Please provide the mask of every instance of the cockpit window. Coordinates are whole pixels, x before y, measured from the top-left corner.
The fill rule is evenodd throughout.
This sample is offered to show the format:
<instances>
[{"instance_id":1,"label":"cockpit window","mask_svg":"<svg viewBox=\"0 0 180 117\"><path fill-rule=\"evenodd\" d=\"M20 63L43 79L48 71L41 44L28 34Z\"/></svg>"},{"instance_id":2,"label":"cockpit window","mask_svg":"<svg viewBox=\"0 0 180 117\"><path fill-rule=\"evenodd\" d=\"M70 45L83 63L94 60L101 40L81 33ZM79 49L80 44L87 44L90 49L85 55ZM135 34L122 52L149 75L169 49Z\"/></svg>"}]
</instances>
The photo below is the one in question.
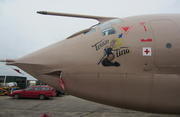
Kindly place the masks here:
<instances>
[{"instance_id":1,"label":"cockpit window","mask_svg":"<svg viewBox=\"0 0 180 117\"><path fill-rule=\"evenodd\" d=\"M107 22L100 24L100 28L103 29L112 25L113 24L108 23L110 22Z\"/></svg>"},{"instance_id":2,"label":"cockpit window","mask_svg":"<svg viewBox=\"0 0 180 117\"><path fill-rule=\"evenodd\" d=\"M115 24L122 22L122 20L118 19L114 19L112 20L109 21Z\"/></svg>"},{"instance_id":3,"label":"cockpit window","mask_svg":"<svg viewBox=\"0 0 180 117\"><path fill-rule=\"evenodd\" d=\"M85 35L88 34L92 33L96 31L96 29L93 29L89 31L84 33Z\"/></svg>"},{"instance_id":4,"label":"cockpit window","mask_svg":"<svg viewBox=\"0 0 180 117\"><path fill-rule=\"evenodd\" d=\"M103 36L114 34L116 33L116 30L113 28L110 28L103 30L102 33Z\"/></svg>"}]
</instances>

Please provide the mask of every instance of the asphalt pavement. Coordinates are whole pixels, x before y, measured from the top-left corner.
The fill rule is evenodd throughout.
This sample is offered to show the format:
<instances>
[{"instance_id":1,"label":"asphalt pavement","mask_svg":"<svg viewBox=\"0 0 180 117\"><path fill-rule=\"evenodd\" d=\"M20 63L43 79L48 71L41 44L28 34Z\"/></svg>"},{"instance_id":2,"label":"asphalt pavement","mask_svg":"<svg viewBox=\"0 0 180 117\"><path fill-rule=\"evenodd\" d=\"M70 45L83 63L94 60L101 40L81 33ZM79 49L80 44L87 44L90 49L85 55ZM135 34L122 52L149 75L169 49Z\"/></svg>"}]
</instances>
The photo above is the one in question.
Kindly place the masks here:
<instances>
[{"instance_id":1,"label":"asphalt pavement","mask_svg":"<svg viewBox=\"0 0 180 117\"><path fill-rule=\"evenodd\" d=\"M43 100L35 99L13 99L12 97L6 96L0 96L0 117L40 117L45 113L49 115L49 117L180 117L180 115L157 114L140 112L118 108L100 104L88 101L69 95L62 95L59 97L55 97L48 99Z\"/></svg>"}]
</instances>

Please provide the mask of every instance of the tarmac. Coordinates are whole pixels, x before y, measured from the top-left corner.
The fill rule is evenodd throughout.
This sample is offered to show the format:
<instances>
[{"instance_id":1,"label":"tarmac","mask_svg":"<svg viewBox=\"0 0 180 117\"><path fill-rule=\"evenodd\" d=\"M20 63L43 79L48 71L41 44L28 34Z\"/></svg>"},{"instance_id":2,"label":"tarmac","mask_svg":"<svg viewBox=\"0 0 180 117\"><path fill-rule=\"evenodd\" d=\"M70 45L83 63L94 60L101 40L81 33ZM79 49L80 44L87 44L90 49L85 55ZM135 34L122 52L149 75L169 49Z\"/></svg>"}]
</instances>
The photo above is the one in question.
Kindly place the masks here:
<instances>
[{"instance_id":1,"label":"tarmac","mask_svg":"<svg viewBox=\"0 0 180 117\"><path fill-rule=\"evenodd\" d=\"M15 99L11 97L7 96L0 96L0 117L40 117L45 113L49 115L49 117L180 117L180 115L159 114L148 113L129 110L113 107L92 102L88 101L69 95L62 95L59 97L55 97L43 100L35 99Z\"/></svg>"}]
</instances>

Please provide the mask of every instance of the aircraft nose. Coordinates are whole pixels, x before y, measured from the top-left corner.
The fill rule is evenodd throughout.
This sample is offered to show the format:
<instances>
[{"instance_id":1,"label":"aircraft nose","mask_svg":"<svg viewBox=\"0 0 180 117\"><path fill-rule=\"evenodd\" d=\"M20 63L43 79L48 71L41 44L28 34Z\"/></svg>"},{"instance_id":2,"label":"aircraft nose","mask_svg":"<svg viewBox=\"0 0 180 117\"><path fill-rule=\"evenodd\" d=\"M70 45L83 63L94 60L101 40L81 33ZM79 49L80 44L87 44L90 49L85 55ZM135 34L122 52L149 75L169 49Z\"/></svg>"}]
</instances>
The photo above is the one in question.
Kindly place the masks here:
<instances>
[{"instance_id":1,"label":"aircraft nose","mask_svg":"<svg viewBox=\"0 0 180 117\"><path fill-rule=\"evenodd\" d=\"M61 65L62 67L62 59L63 47L65 43L64 39L63 41L58 42L42 49L25 56L20 58L13 61L6 61L8 62L7 65L14 65L18 67L31 75L42 82L52 86L57 89L62 90L64 90L63 89L60 82L61 82L60 75L62 72Z\"/></svg>"}]
</instances>

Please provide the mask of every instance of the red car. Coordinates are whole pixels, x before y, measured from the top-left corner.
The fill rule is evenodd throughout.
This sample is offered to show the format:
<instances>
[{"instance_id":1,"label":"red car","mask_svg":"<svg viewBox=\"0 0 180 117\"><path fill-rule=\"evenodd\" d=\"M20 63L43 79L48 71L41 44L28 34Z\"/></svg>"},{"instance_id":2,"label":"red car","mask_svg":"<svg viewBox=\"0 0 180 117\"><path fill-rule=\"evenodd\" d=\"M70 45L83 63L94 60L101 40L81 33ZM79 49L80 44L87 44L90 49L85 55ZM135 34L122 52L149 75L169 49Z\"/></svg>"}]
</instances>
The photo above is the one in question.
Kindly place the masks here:
<instances>
[{"instance_id":1,"label":"red car","mask_svg":"<svg viewBox=\"0 0 180 117\"><path fill-rule=\"evenodd\" d=\"M47 86L32 86L25 88L27 89L21 90L17 90L10 93L10 96L16 98L14 99L23 98L39 98L40 100L44 100L46 98L52 97L56 96L56 92L55 89L52 88L52 87L45 85Z\"/></svg>"}]
</instances>

